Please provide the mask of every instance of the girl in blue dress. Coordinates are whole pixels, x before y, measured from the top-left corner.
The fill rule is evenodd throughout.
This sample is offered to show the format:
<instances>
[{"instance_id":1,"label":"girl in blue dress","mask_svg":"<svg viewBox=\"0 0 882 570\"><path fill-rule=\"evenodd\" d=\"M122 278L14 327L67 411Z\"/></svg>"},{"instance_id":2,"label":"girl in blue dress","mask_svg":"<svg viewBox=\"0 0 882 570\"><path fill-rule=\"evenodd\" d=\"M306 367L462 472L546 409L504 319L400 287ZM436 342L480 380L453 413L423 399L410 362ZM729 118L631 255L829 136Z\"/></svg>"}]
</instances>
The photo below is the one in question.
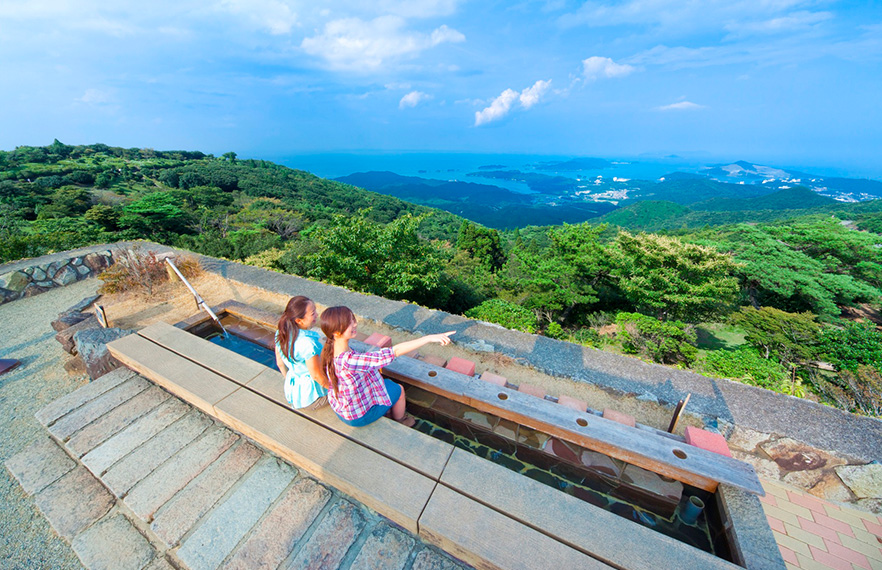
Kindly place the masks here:
<instances>
[{"instance_id":1,"label":"girl in blue dress","mask_svg":"<svg viewBox=\"0 0 882 570\"><path fill-rule=\"evenodd\" d=\"M276 362L279 369L285 376L284 392L287 400L294 409L302 408L317 409L327 404L327 391L328 381L321 369L320 358L322 347L318 333L310 330L318 318L315 303L307 297L295 296L290 299L283 314L280 318L275 338L275 346Z\"/></svg>"}]
</instances>

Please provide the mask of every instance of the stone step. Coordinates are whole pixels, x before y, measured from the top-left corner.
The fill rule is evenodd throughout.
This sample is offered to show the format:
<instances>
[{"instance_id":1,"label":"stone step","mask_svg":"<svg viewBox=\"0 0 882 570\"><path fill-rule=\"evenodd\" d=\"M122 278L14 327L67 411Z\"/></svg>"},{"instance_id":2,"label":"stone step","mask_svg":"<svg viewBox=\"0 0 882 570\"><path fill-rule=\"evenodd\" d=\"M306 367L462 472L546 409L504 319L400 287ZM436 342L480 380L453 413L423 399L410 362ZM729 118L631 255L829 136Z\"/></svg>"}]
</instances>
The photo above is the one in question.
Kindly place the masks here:
<instances>
[{"instance_id":1,"label":"stone step","mask_svg":"<svg viewBox=\"0 0 882 570\"><path fill-rule=\"evenodd\" d=\"M137 390L145 379L117 370L47 406L36 417L59 435L41 438L7 461L5 465L59 535L69 542L85 568L165 570L272 567L385 568L404 570L463 569L459 563L362 505L304 474L156 386Z\"/></svg>"}]
</instances>

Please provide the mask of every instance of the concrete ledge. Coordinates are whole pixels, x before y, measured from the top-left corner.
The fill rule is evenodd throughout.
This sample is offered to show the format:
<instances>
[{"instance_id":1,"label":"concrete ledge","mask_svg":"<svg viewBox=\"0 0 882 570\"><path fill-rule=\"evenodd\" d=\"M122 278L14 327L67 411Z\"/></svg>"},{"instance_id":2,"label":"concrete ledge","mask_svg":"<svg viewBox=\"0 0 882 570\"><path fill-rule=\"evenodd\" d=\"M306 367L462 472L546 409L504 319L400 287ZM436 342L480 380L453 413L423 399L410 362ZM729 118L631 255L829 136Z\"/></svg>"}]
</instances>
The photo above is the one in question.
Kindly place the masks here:
<instances>
[{"instance_id":1,"label":"concrete ledge","mask_svg":"<svg viewBox=\"0 0 882 570\"><path fill-rule=\"evenodd\" d=\"M520 570L577 568L588 570L610 570L610 566L514 520L482 504L440 485L433 494L420 520L420 537L478 568L502 568L510 570Z\"/></svg>"},{"instance_id":2,"label":"concrete ledge","mask_svg":"<svg viewBox=\"0 0 882 570\"><path fill-rule=\"evenodd\" d=\"M220 420L301 468L351 496L414 533L418 532L417 521L435 486L435 481L320 426L246 389L239 389L216 405L215 414Z\"/></svg>"},{"instance_id":3,"label":"concrete ledge","mask_svg":"<svg viewBox=\"0 0 882 570\"><path fill-rule=\"evenodd\" d=\"M452 455L441 480L442 484L484 505L561 542L617 568L653 568L661 566L671 568L736 569L735 565L566 494L457 448Z\"/></svg>"},{"instance_id":4,"label":"concrete ledge","mask_svg":"<svg viewBox=\"0 0 882 570\"><path fill-rule=\"evenodd\" d=\"M239 385L208 370L162 347L139 335L130 335L106 345L111 354L126 366L150 379L170 392L210 415L214 415L214 404L238 389Z\"/></svg>"}]
</instances>

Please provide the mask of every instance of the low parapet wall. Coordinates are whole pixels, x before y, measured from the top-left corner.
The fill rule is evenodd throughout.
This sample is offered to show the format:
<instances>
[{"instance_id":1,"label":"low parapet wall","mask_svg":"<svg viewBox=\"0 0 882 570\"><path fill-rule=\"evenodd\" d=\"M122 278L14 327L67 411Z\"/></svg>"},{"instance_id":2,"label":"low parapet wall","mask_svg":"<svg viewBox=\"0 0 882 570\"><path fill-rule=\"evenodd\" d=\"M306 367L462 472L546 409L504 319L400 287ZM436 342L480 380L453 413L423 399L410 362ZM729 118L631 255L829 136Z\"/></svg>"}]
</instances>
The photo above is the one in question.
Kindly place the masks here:
<instances>
[{"instance_id":1,"label":"low parapet wall","mask_svg":"<svg viewBox=\"0 0 882 570\"><path fill-rule=\"evenodd\" d=\"M112 264L113 258L111 249L106 245L77 249L25 260L17 261L0 265L0 304L24 297L36 295L56 287L65 286L77 281L95 276Z\"/></svg>"},{"instance_id":2,"label":"low parapet wall","mask_svg":"<svg viewBox=\"0 0 882 570\"><path fill-rule=\"evenodd\" d=\"M425 334L456 330L457 344L481 352L498 352L547 374L592 384L625 396L633 396L671 408L690 393L689 412L700 415L709 429L717 429L727 437L737 456L754 463L762 476L811 490L816 485L828 485L836 476L831 469L848 464L857 465L882 461L882 421L852 414L805 400L775 393L729 380L715 379L541 336L509 330L499 326L406 303L354 292L338 287L220 259L197 255L204 269L225 278L264 290L287 295L305 295L326 306L346 305L362 318L407 331ZM842 501L870 501L865 507L879 509L882 499L870 496L841 496L828 492L821 496ZM109 251L129 244L120 243L67 252L67 258L75 257L83 251ZM162 252L174 250L166 246L145 242L144 248ZM52 262L39 258L25 262L31 267ZM7 274L12 263L0 267L0 275ZM805 469L793 463L798 459L805 459Z\"/></svg>"}]
</instances>

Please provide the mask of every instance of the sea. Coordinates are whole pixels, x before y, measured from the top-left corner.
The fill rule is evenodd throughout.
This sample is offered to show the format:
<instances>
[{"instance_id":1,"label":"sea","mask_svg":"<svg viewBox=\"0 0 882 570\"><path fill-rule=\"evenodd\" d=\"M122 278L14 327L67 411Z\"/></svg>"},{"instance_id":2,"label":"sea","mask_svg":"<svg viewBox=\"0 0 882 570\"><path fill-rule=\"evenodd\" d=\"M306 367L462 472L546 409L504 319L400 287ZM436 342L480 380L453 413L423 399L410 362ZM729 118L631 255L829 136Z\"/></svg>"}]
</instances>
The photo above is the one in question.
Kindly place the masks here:
<instances>
[{"instance_id":1,"label":"sea","mask_svg":"<svg viewBox=\"0 0 882 570\"><path fill-rule=\"evenodd\" d=\"M708 162L675 157L647 159L604 159L610 164L606 167L583 170L544 169L542 165L565 162L574 156L553 155L493 154L407 152L391 153L339 153L307 154L279 157L271 160L289 167L307 171L320 177L333 179L360 172L377 171L388 171L404 176L451 181L461 181L493 185L526 194L534 193L525 183L471 175L485 171L495 170L500 171L511 170L577 179L594 179L599 176L606 178L646 179L653 180L675 171L698 173Z\"/></svg>"},{"instance_id":2,"label":"sea","mask_svg":"<svg viewBox=\"0 0 882 570\"><path fill-rule=\"evenodd\" d=\"M624 157L599 157L608 162L606 167L581 170L551 170L540 168L543 164L564 162L574 159L573 155L505 154L448 152L384 152L366 151L338 153L307 153L264 158L292 168L308 171L320 177L333 179L360 172L377 171L389 171L400 175L449 181L456 180L500 186L519 193L532 193L525 183L468 175L491 170L516 170L527 173L532 172L583 180L598 177L628 179L655 180L674 172L700 173L704 168L736 162L744 157L726 158L707 156L690 157L677 155ZM866 173L849 172L845 169L836 167L791 165L748 160L746 161L787 170L811 173L819 176L866 177Z\"/></svg>"}]
</instances>

